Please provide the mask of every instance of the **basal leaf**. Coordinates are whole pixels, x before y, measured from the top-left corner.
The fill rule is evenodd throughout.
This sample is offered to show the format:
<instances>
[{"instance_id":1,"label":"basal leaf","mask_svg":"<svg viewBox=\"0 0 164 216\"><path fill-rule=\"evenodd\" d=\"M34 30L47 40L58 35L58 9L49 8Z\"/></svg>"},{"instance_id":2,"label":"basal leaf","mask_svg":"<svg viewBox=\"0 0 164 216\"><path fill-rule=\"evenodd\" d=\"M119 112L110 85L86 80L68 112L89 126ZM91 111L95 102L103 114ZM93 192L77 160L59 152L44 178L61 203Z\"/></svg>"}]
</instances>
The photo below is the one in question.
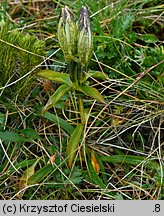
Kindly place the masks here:
<instances>
[{"instance_id":1,"label":"basal leaf","mask_svg":"<svg viewBox=\"0 0 164 216\"><path fill-rule=\"evenodd\" d=\"M88 164L88 171L90 175L91 181L95 183L97 185L102 189L105 189L106 187L106 186L98 175L97 171L94 169L90 161Z\"/></svg>"},{"instance_id":2,"label":"basal leaf","mask_svg":"<svg viewBox=\"0 0 164 216\"><path fill-rule=\"evenodd\" d=\"M68 161L68 165L71 169L72 167L72 165L74 161L75 155L77 151L78 145L83 132L83 127L85 127L81 124L78 124L71 137L67 145L67 151Z\"/></svg>"},{"instance_id":3,"label":"basal leaf","mask_svg":"<svg viewBox=\"0 0 164 216\"><path fill-rule=\"evenodd\" d=\"M62 84L64 85L61 85L49 99L46 105L43 109L43 113L55 105L61 98L64 94L70 90L70 87L66 84Z\"/></svg>"},{"instance_id":4,"label":"basal leaf","mask_svg":"<svg viewBox=\"0 0 164 216\"><path fill-rule=\"evenodd\" d=\"M57 82L64 83L70 86L72 85L72 82L70 78L69 74L57 72L50 70L43 70L39 71L36 75L42 77L42 78Z\"/></svg>"},{"instance_id":5,"label":"basal leaf","mask_svg":"<svg viewBox=\"0 0 164 216\"><path fill-rule=\"evenodd\" d=\"M25 170L20 179L19 185L18 189L19 187L19 191L23 189L28 185L28 181L30 177L34 174L36 164L37 164L40 159L40 157L34 164ZM23 193L25 192L24 190ZM21 194L22 196L22 193Z\"/></svg>"},{"instance_id":6,"label":"basal leaf","mask_svg":"<svg viewBox=\"0 0 164 216\"><path fill-rule=\"evenodd\" d=\"M100 165L98 161L94 152L95 151L91 151L91 163L94 169L97 173L100 173Z\"/></svg>"},{"instance_id":7,"label":"basal leaf","mask_svg":"<svg viewBox=\"0 0 164 216\"><path fill-rule=\"evenodd\" d=\"M22 169L23 169L23 168L31 166L37 162L37 160L36 159L33 159L29 160L25 160L21 162L14 165L16 169L19 169L17 170ZM13 167L11 167L8 173L9 174L10 174L14 171L15 171Z\"/></svg>"},{"instance_id":8,"label":"basal leaf","mask_svg":"<svg viewBox=\"0 0 164 216\"><path fill-rule=\"evenodd\" d=\"M35 174L30 177L28 183L29 185L34 184L39 182L45 178L49 175L49 173L53 171L53 166L50 164L45 165L43 168L42 168L38 170Z\"/></svg>"},{"instance_id":9,"label":"basal leaf","mask_svg":"<svg viewBox=\"0 0 164 216\"><path fill-rule=\"evenodd\" d=\"M9 176L11 176L15 171L16 168L18 171L19 170L23 168L28 167L35 163L36 161L36 159L33 159L29 160L25 160L19 163L15 163L14 166L14 167L13 166L10 167L7 173L2 176L1 179L2 180L3 180ZM14 170L14 168L15 167L15 168Z\"/></svg>"}]
</instances>

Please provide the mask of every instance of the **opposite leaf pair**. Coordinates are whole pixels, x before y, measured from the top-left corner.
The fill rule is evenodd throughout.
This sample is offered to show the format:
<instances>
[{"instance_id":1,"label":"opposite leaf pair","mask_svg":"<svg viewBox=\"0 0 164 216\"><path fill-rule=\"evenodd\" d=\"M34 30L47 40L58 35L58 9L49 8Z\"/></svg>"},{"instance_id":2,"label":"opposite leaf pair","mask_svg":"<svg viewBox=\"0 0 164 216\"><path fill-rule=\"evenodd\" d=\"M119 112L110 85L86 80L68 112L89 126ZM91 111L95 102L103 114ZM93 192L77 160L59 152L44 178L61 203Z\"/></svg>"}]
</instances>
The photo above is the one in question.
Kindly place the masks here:
<instances>
[{"instance_id":1,"label":"opposite leaf pair","mask_svg":"<svg viewBox=\"0 0 164 216\"><path fill-rule=\"evenodd\" d=\"M102 95L98 92L98 90L86 84L84 84L80 86L73 83L72 82L69 75L65 73L61 73L49 70L43 70L39 72L38 71L37 75L43 78L61 83L63 84L53 93L53 94L49 99L47 103L43 109L43 112L45 112L56 104L68 91L76 91L77 93L80 92L87 96L88 96L100 102L101 103L105 103L105 102Z\"/></svg>"}]
</instances>

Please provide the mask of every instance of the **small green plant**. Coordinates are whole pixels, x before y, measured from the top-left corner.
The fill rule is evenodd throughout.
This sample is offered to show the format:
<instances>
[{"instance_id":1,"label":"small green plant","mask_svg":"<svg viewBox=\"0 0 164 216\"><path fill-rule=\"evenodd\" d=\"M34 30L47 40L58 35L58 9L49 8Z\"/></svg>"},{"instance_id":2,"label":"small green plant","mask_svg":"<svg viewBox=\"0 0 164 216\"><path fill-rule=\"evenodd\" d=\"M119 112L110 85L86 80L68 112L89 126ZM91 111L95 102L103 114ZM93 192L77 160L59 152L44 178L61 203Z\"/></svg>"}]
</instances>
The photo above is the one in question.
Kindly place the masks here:
<instances>
[{"instance_id":1,"label":"small green plant","mask_svg":"<svg viewBox=\"0 0 164 216\"><path fill-rule=\"evenodd\" d=\"M0 65L0 183L0 191L1 199L31 199L56 199L87 199L158 200L164 198L163 175L163 119L164 65L163 60L164 54L162 33L163 21L163 7L162 2L149 0L143 1L109 1L97 1L97 5L85 0L72 3L72 1L29 1L13 1L3 1L0 5L0 22L4 17L5 23L1 22L0 50L2 61ZM90 15L93 34L93 45L86 39L86 46L82 46L83 36L86 32L82 30L83 22L82 13L78 16L75 11L80 12L82 4L86 6ZM91 97L81 90L86 86L92 86L103 93L105 100L105 105L98 100L93 102L93 94ZM60 21L55 17L59 15L60 6L67 3L68 7L62 9ZM37 79L36 74L41 72L42 78L50 79L60 83ZM54 97L52 101L45 106L46 102L54 92ZM60 98L60 87L67 92ZM47 54L40 46L45 43ZM71 171L67 165L72 163ZM94 55L90 60L94 47ZM89 46L86 52L82 50ZM58 31L58 40L55 36ZM44 55L44 64L41 63ZM40 115L43 108L43 117ZM90 25L89 19L85 21ZM40 48L34 45L38 43ZM44 41L39 41L38 37Z\"/></svg>"},{"instance_id":2,"label":"small green plant","mask_svg":"<svg viewBox=\"0 0 164 216\"><path fill-rule=\"evenodd\" d=\"M77 122L77 125L67 145L68 164L71 169L79 143L83 136L84 132L84 126L86 123L83 101L82 97L85 95L97 100L102 103L105 103L102 95L94 88L88 85L87 80L87 70L89 62L91 58L93 45L92 34L88 12L85 6L81 8L79 20L76 22L73 14L66 5L62 10L61 17L59 21L58 30L58 37L59 43L64 55L68 70L68 74L64 73L61 73L49 70L43 70L37 73L37 75L43 78L54 81L62 83L62 84L54 93L50 98L48 102L43 109L43 113L53 106L68 92L75 92L78 102L78 110L76 110L80 115L80 122Z\"/></svg>"},{"instance_id":3,"label":"small green plant","mask_svg":"<svg viewBox=\"0 0 164 216\"><path fill-rule=\"evenodd\" d=\"M34 75L31 75L19 81L18 80L33 69L42 62L42 58L45 54L45 43L35 37L28 34L24 34L16 29L10 30L11 25L10 27L9 23L2 18L0 22L0 75L1 79L0 80L0 87L4 87L10 83L15 83L8 88L6 87L4 92L8 95L9 93L13 97L21 92L20 96L22 97L28 94L27 88L28 90L34 83Z\"/></svg>"}]
</instances>

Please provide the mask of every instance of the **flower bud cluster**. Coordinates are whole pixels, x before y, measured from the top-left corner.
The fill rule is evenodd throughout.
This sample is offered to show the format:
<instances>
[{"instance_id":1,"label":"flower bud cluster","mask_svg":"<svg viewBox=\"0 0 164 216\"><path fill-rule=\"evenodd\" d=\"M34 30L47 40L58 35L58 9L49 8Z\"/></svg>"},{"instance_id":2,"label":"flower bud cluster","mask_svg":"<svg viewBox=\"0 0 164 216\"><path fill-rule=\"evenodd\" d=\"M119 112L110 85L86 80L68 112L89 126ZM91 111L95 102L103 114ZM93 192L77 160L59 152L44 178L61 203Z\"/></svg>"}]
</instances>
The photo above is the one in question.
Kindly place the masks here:
<instances>
[{"instance_id":1,"label":"flower bud cluster","mask_svg":"<svg viewBox=\"0 0 164 216\"><path fill-rule=\"evenodd\" d=\"M85 6L82 6L80 13L80 16L78 22L75 21L75 19L74 15L66 5L62 10L62 11L58 26L58 38L60 46L64 54L66 62L69 64L73 61L77 62L81 67L82 68L87 66L91 58L93 45L92 34L90 23L90 19L88 13L88 12Z\"/></svg>"}]
</instances>

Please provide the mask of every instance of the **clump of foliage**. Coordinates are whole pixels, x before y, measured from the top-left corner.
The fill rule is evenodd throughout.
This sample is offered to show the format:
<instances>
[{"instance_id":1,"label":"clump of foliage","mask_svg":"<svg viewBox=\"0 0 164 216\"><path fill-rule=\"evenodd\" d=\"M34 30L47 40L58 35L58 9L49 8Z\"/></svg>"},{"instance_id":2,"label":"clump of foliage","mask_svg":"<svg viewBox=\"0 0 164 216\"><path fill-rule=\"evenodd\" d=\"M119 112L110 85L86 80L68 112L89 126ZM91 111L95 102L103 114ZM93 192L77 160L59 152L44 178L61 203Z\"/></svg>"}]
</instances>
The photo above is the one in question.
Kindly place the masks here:
<instances>
[{"instance_id":1,"label":"clump of foliage","mask_svg":"<svg viewBox=\"0 0 164 216\"><path fill-rule=\"evenodd\" d=\"M84 127L87 123L85 115L86 115L84 108L83 99L84 96L88 96L95 99L101 103L105 103L105 102L101 94L94 88L88 85L87 80L87 75L86 75L89 63L91 58L93 45L92 42L92 34L88 12L85 6L81 8L79 21L76 24L73 14L67 6L62 9L62 14L59 22L58 31L58 39L62 50L64 54L65 60L67 62L68 72L70 74L56 72L49 70L43 70L38 72L37 75L43 78L61 83L62 84L54 93L50 98L43 110L44 112L56 105L57 102L65 95L69 92L74 93L77 98L77 104L78 108L75 109L75 112L80 113L80 121L75 122L77 125L67 145L68 164L71 169L72 167L80 141L84 138ZM102 77L102 72L99 73Z\"/></svg>"},{"instance_id":2,"label":"clump of foliage","mask_svg":"<svg viewBox=\"0 0 164 216\"><path fill-rule=\"evenodd\" d=\"M4 87L10 83L15 82L10 88L4 88L6 94L10 94L13 98L17 94L21 92L21 97L27 95L27 89L29 90L30 86L34 83L34 79L32 75L27 76L19 81L18 80L37 66L43 61L43 57L45 54L45 43L34 36L27 34L22 33L16 29L10 31L10 25L2 19L0 23L0 74L1 78L0 83L0 87Z\"/></svg>"}]
</instances>

